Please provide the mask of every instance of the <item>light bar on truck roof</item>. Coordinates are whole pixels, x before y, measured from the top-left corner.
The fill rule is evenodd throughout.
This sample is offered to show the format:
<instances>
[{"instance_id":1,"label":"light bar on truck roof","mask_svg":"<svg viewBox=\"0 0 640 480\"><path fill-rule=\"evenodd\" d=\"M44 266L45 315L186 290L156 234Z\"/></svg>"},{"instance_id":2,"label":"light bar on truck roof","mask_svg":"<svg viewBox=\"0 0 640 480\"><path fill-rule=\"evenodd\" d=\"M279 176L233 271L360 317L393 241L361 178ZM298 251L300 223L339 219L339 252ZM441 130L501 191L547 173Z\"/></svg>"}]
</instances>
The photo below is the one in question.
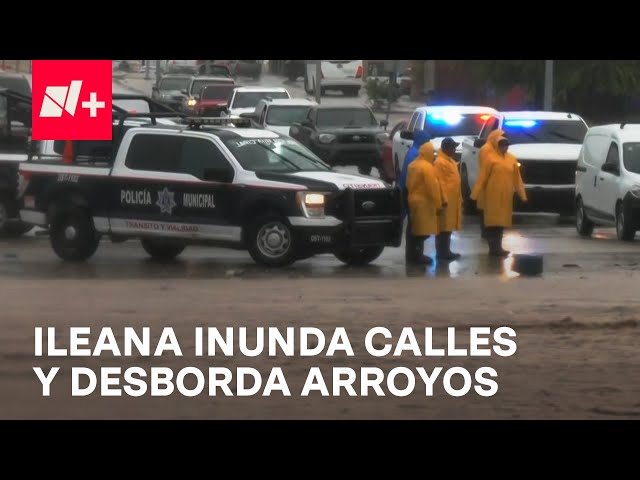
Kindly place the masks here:
<instances>
[{"instance_id":1,"label":"light bar on truck roof","mask_svg":"<svg viewBox=\"0 0 640 480\"><path fill-rule=\"evenodd\" d=\"M228 117L188 117L183 120L191 127L198 127L203 125L222 126L233 126L243 128L256 128L256 124L252 119L235 116L230 116Z\"/></svg>"},{"instance_id":2,"label":"light bar on truck roof","mask_svg":"<svg viewBox=\"0 0 640 480\"><path fill-rule=\"evenodd\" d=\"M504 125L506 126L513 127L518 127L529 128L533 127L537 125L537 121L533 120L507 120L509 121L505 121Z\"/></svg>"},{"instance_id":3,"label":"light bar on truck roof","mask_svg":"<svg viewBox=\"0 0 640 480\"><path fill-rule=\"evenodd\" d=\"M439 112L437 113L429 113L427 114L431 122L435 124L439 123L443 123L447 125L457 125L463 120L464 116L458 113L452 112Z\"/></svg>"}]
</instances>

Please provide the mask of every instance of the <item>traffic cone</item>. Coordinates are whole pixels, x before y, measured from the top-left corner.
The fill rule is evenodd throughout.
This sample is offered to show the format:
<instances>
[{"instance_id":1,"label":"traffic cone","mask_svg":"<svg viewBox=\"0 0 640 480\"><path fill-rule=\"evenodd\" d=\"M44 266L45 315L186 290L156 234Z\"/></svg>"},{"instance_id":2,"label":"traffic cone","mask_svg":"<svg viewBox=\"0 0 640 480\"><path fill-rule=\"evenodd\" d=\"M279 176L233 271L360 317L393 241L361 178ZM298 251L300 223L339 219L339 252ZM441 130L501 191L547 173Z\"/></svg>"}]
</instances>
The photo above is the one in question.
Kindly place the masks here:
<instances>
[{"instance_id":1,"label":"traffic cone","mask_svg":"<svg viewBox=\"0 0 640 480\"><path fill-rule=\"evenodd\" d=\"M73 145L72 141L66 141L65 144L63 155L63 164L72 164L73 162Z\"/></svg>"}]
</instances>

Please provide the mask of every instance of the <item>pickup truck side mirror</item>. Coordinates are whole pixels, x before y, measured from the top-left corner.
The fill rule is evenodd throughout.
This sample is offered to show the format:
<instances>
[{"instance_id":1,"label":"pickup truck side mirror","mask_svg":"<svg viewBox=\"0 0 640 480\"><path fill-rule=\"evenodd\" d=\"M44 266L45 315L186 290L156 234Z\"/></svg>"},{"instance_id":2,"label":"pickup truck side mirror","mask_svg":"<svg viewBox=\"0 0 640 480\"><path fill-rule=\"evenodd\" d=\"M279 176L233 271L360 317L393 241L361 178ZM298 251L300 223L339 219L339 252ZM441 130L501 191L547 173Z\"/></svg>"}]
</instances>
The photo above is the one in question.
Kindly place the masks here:
<instances>
[{"instance_id":1,"label":"pickup truck side mirror","mask_svg":"<svg viewBox=\"0 0 640 480\"><path fill-rule=\"evenodd\" d=\"M486 141L485 139L476 139L475 141L474 139L473 146L476 148L480 148L485 145Z\"/></svg>"},{"instance_id":2,"label":"pickup truck side mirror","mask_svg":"<svg viewBox=\"0 0 640 480\"><path fill-rule=\"evenodd\" d=\"M400 138L406 140L413 140L413 132L406 130L402 130L400 133Z\"/></svg>"},{"instance_id":3,"label":"pickup truck side mirror","mask_svg":"<svg viewBox=\"0 0 640 480\"><path fill-rule=\"evenodd\" d=\"M602 171L616 175L620 174L619 168L617 165L610 163L604 163L601 168Z\"/></svg>"},{"instance_id":4,"label":"pickup truck side mirror","mask_svg":"<svg viewBox=\"0 0 640 480\"><path fill-rule=\"evenodd\" d=\"M258 123L259 118L258 117L254 112L249 112L245 113L241 113L238 117L250 119Z\"/></svg>"},{"instance_id":5,"label":"pickup truck side mirror","mask_svg":"<svg viewBox=\"0 0 640 480\"><path fill-rule=\"evenodd\" d=\"M309 128L312 128L312 122L308 119L303 119L300 123L301 126Z\"/></svg>"},{"instance_id":6,"label":"pickup truck side mirror","mask_svg":"<svg viewBox=\"0 0 640 480\"><path fill-rule=\"evenodd\" d=\"M152 92L157 93L159 92L159 89L157 85L153 85L155 86L152 86Z\"/></svg>"},{"instance_id":7,"label":"pickup truck side mirror","mask_svg":"<svg viewBox=\"0 0 640 480\"><path fill-rule=\"evenodd\" d=\"M188 91L186 89L182 89L184 90L181 90L181 93L184 95L188 95Z\"/></svg>"},{"instance_id":8,"label":"pickup truck side mirror","mask_svg":"<svg viewBox=\"0 0 640 480\"><path fill-rule=\"evenodd\" d=\"M233 169L229 168L205 168L203 176L203 180L224 183L231 183L234 177L234 173Z\"/></svg>"},{"instance_id":9,"label":"pickup truck side mirror","mask_svg":"<svg viewBox=\"0 0 640 480\"><path fill-rule=\"evenodd\" d=\"M389 123L387 120L384 119L380 121L379 125L384 128L386 129L388 127Z\"/></svg>"}]
</instances>

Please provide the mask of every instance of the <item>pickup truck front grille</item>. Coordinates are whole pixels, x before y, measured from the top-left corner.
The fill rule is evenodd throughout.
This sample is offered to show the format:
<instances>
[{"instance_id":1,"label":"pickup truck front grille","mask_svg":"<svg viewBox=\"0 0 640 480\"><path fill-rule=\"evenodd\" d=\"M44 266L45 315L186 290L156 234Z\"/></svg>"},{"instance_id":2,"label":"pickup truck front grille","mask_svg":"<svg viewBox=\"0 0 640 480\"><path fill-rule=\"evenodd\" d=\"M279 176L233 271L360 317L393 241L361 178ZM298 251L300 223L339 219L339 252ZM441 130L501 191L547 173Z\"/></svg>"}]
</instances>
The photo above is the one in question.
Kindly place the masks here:
<instances>
[{"instance_id":1,"label":"pickup truck front grille","mask_svg":"<svg viewBox=\"0 0 640 480\"><path fill-rule=\"evenodd\" d=\"M337 139L339 143L354 144L359 144L374 143L376 140L374 135L366 134L351 133L347 134L340 134Z\"/></svg>"},{"instance_id":2,"label":"pickup truck front grille","mask_svg":"<svg viewBox=\"0 0 640 480\"><path fill-rule=\"evenodd\" d=\"M351 210L356 218L369 218L399 215L401 210L398 198L393 189L364 189L362 190L354 190L351 197L345 192L341 192L332 197L328 202L325 209L327 215L334 216L344 221ZM352 198L353 205L348 205Z\"/></svg>"},{"instance_id":3,"label":"pickup truck front grille","mask_svg":"<svg viewBox=\"0 0 640 480\"><path fill-rule=\"evenodd\" d=\"M559 161L537 160L519 160L521 167L521 176L525 184L552 185L566 185L575 183L575 172L577 164L577 160L573 161Z\"/></svg>"}]
</instances>

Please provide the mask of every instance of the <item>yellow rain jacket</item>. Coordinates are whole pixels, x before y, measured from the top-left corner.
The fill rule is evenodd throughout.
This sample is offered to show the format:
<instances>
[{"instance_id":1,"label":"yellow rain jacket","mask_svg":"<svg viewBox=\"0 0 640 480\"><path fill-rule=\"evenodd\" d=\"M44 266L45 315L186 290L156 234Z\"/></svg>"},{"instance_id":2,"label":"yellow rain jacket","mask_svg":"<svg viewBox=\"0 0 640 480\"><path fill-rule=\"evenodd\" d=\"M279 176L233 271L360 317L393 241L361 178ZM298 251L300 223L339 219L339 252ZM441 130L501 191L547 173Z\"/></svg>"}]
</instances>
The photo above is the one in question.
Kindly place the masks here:
<instances>
[{"instance_id":1,"label":"yellow rain jacket","mask_svg":"<svg viewBox=\"0 0 640 480\"><path fill-rule=\"evenodd\" d=\"M437 179L437 174L433 164L434 154L434 148L432 142L427 142L420 147L418 157L408 166L407 181L408 199L412 230L413 235L418 236L434 235L438 233L437 211L442 208L445 201L443 197L443 191Z\"/></svg>"},{"instance_id":2,"label":"yellow rain jacket","mask_svg":"<svg viewBox=\"0 0 640 480\"><path fill-rule=\"evenodd\" d=\"M450 232L462 230L462 204L461 181L457 163L440 149L438 152L434 165L437 174L437 178L442 188L447 205L444 211L438 217L438 224L439 232Z\"/></svg>"},{"instance_id":3,"label":"yellow rain jacket","mask_svg":"<svg viewBox=\"0 0 640 480\"><path fill-rule=\"evenodd\" d=\"M486 159L490 154L494 152L499 153L496 149L498 144L494 147L494 140L504 136L504 130L498 129L489 133L487 138L487 142L481 147L478 153L478 163L479 175L485 163L486 163ZM484 195L480 195L476 202L476 206L478 210L483 210L484 206Z\"/></svg>"},{"instance_id":4,"label":"yellow rain jacket","mask_svg":"<svg viewBox=\"0 0 640 480\"><path fill-rule=\"evenodd\" d=\"M486 227L512 227L513 197L515 191L523 202L527 200L518 162L515 156L509 153L503 154L498 151L498 143L503 137L492 139L491 143L495 149L486 159L484 167L480 172L478 181L471 195L472 199L476 200L480 195L484 194L485 201L484 206L484 219Z\"/></svg>"}]
</instances>

